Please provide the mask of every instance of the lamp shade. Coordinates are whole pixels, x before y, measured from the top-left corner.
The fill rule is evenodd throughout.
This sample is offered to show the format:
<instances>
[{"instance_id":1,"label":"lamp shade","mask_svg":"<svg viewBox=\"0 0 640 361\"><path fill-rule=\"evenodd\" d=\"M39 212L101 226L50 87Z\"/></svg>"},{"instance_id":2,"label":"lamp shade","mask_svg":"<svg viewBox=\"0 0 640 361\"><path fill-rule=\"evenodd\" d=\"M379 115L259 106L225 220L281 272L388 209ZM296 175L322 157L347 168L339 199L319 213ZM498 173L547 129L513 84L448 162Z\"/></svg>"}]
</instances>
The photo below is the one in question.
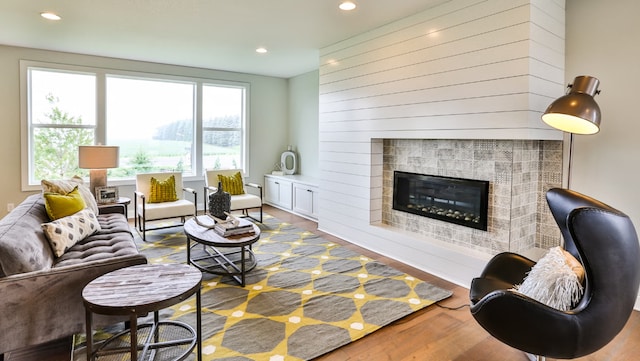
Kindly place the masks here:
<instances>
[{"instance_id":1,"label":"lamp shade","mask_svg":"<svg viewBox=\"0 0 640 361\"><path fill-rule=\"evenodd\" d=\"M599 81L597 78L586 76L577 76L570 87L570 91L565 95L557 99L551 103L542 116L542 120L547 124L557 129L568 132L578 134L594 134L600 131L601 114L599 106L594 100L594 96L599 93L598 89Z\"/></svg>"},{"instance_id":2,"label":"lamp shade","mask_svg":"<svg viewBox=\"0 0 640 361\"><path fill-rule=\"evenodd\" d=\"M117 168L119 165L119 146L108 146L96 145L94 146L79 146L79 168L88 169L100 169Z\"/></svg>"}]
</instances>

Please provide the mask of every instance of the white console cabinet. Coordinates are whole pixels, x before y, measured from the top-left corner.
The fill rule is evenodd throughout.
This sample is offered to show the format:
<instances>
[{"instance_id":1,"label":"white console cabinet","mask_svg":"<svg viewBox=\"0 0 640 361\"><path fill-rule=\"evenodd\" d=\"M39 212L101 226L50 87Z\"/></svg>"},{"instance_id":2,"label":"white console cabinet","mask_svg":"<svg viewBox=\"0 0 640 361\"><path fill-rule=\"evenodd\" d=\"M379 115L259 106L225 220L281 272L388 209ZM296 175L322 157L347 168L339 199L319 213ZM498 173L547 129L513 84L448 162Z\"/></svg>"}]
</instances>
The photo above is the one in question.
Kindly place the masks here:
<instances>
[{"instance_id":1,"label":"white console cabinet","mask_svg":"<svg viewBox=\"0 0 640 361\"><path fill-rule=\"evenodd\" d=\"M278 176L277 175L265 175L265 203L304 217L317 221L318 211L318 202L319 188L315 179L299 175L294 175Z\"/></svg>"},{"instance_id":2,"label":"white console cabinet","mask_svg":"<svg viewBox=\"0 0 640 361\"><path fill-rule=\"evenodd\" d=\"M317 220L318 199L319 189L317 186L298 183L293 183L293 210L295 213L304 215Z\"/></svg>"},{"instance_id":3,"label":"white console cabinet","mask_svg":"<svg viewBox=\"0 0 640 361\"><path fill-rule=\"evenodd\" d=\"M277 177L265 176L265 202L271 205L291 210L292 206L292 183L282 177Z\"/></svg>"}]
</instances>

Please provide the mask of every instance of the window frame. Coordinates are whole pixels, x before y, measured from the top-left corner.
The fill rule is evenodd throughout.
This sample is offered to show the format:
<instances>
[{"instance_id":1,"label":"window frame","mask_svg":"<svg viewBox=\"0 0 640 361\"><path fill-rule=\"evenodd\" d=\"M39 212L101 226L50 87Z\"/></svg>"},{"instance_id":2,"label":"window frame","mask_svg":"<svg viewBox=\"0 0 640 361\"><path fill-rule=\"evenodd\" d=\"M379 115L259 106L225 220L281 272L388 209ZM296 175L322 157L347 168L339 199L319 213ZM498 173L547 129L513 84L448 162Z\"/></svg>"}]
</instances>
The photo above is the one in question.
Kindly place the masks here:
<instances>
[{"instance_id":1,"label":"window frame","mask_svg":"<svg viewBox=\"0 0 640 361\"><path fill-rule=\"evenodd\" d=\"M248 106L248 97L249 91L248 87L240 86L236 84L228 82L224 83L218 82L216 83L205 82L198 84L198 94L201 100L198 104L203 104L202 99L202 94L204 94L203 87L208 86L225 87L229 88L242 89L243 100L242 109L243 109L240 120L241 124L241 128L229 128L204 126L204 121L202 113L202 107L199 106L200 116L196 119L200 121L200 133L198 137L200 141L200 146L204 147L204 136L205 132L214 131L240 131L242 142L240 152L240 156L242 160L243 168L242 166L243 172L248 177L248 154L249 135ZM198 154L201 154L200 161L204 160L203 148L201 148ZM203 174L206 169L207 168L203 168Z\"/></svg>"},{"instance_id":2,"label":"window frame","mask_svg":"<svg viewBox=\"0 0 640 361\"><path fill-rule=\"evenodd\" d=\"M194 175L185 177L184 181L200 181L205 168L203 164L203 136L204 132L202 114L202 96L203 86L217 86L239 88L243 89L242 132L241 160L244 173L249 177L250 123L250 83L238 81L233 81L173 74L167 74L152 72L133 71L124 69L113 69L97 67L26 60L20 60L20 67L21 151L21 186L23 191L35 191L40 189L40 184L30 183L30 170L33 153L33 140L31 132L32 126L30 116L30 96L29 69L35 69L50 71L91 74L96 76L96 109L95 144L106 144L106 130L107 126L106 111L106 80L108 76L135 78L146 80L181 82L191 82L195 84L194 109L193 151ZM135 185L135 178L109 182L115 185Z\"/></svg>"}]
</instances>

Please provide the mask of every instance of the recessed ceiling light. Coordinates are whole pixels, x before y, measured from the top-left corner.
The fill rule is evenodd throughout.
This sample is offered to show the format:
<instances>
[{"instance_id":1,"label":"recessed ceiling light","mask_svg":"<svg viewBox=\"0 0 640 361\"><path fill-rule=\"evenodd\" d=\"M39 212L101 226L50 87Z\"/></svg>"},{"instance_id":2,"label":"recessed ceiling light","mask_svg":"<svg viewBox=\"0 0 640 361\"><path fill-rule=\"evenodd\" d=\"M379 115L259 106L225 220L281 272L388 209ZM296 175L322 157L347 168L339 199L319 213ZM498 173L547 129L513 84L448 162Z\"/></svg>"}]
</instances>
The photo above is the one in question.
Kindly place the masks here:
<instances>
[{"instance_id":1,"label":"recessed ceiling light","mask_svg":"<svg viewBox=\"0 0 640 361\"><path fill-rule=\"evenodd\" d=\"M343 1L339 6L340 9L345 11L349 11L354 9L356 8L356 4L350 1Z\"/></svg>"},{"instance_id":2,"label":"recessed ceiling light","mask_svg":"<svg viewBox=\"0 0 640 361\"><path fill-rule=\"evenodd\" d=\"M61 20L61 17L54 13L50 12L43 12L39 15L42 17L49 20Z\"/></svg>"},{"instance_id":3,"label":"recessed ceiling light","mask_svg":"<svg viewBox=\"0 0 640 361\"><path fill-rule=\"evenodd\" d=\"M267 53L267 49L263 47L260 47L255 50L258 53L262 54Z\"/></svg>"}]
</instances>

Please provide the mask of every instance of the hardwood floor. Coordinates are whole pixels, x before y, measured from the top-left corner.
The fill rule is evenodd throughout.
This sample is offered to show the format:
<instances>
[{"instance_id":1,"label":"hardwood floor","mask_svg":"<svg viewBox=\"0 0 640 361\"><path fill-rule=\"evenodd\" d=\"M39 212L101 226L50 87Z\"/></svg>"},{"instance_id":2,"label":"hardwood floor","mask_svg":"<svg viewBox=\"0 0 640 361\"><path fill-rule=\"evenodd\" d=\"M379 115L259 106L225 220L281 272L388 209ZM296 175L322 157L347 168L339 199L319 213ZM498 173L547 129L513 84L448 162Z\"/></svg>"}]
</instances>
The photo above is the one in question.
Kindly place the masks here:
<instances>
[{"instance_id":1,"label":"hardwood floor","mask_svg":"<svg viewBox=\"0 0 640 361\"><path fill-rule=\"evenodd\" d=\"M458 309L452 309L468 304L468 290L396 261L355 246L340 239L317 230L316 223L272 207L265 207L265 212L281 220L314 232L335 242L346 246L367 256L381 261L402 271L446 289L453 290L453 296L436 305L425 308L393 323L363 338L316 359L316 361L352 361L356 360L379 361L456 361L495 360L528 361L527 355L501 343L493 338L476 323L466 306ZM598 352L575 360L584 361L609 361L638 360L640 352L640 312L634 311L625 327L614 340ZM70 340L66 339L40 346L18 351L5 355L5 361L68 361L70 353Z\"/></svg>"}]
</instances>

